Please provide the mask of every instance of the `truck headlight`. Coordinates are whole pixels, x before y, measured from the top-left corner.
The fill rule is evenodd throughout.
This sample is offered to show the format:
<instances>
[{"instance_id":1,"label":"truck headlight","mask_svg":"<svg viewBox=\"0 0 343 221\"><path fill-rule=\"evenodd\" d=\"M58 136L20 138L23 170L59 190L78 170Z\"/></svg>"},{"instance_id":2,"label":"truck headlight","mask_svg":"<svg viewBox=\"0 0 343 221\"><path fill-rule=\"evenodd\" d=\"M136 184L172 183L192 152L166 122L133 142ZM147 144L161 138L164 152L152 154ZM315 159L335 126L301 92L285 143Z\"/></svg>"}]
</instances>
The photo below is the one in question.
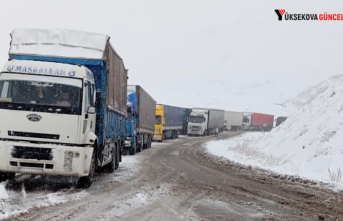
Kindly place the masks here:
<instances>
[{"instance_id":1,"label":"truck headlight","mask_svg":"<svg viewBox=\"0 0 343 221\"><path fill-rule=\"evenodd\" d=\"M69 151L67 151L65 152L64 163L64 169L67 171L72 171L73 156L74 156L73 152Z\"/></svg>"}]
</instances>

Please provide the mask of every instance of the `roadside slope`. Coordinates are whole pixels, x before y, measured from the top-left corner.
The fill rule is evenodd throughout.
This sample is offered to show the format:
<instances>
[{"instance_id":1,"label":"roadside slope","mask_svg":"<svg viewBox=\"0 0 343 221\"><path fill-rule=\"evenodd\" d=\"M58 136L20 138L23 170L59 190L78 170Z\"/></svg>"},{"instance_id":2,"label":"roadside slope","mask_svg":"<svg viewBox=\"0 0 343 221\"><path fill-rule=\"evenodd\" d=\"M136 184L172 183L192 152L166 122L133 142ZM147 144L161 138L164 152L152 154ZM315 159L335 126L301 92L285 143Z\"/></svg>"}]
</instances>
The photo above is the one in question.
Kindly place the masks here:
<instances>
[{"instance_id":1,"label":"roadside slope","mask_svg":"<svg viewBox=\"0 0 343 221\"><path fill-rule=\"evenodd\" d=\"M337 184L341 185L342 179L343 159L343 146L341 139L343 136L343 75L338 75L330 78L306 90L295 98L286 102L287 107L291 110L289 118L278 127L273 129L270 133L247 133L237 138L225 141L211 142L207 145L208 151L213 154L231 159L240 163L256 166L284 174L296 175L310 179Z\"/></svg>"}]
</instances>

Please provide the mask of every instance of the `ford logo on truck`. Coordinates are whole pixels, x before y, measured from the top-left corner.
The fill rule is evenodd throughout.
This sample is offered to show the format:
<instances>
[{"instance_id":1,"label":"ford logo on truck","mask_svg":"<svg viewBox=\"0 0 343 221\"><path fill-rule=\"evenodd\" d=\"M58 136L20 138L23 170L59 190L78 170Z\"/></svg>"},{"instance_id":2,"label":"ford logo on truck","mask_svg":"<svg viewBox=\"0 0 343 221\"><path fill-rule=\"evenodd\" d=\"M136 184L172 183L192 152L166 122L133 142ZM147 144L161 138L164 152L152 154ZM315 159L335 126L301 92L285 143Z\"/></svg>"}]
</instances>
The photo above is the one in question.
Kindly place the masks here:
<instances>
[{"instance_id":1,"label":"ford logo on truck","mask_svg":"<svg viewBox=\"0 0 343 221\"><path fill-rule=\"evenodd\" d=\"M27 117L27 119L33 122L37 122L41 120L42 118L40 115L36 114L29 114L25 117Z\"/></svg>"}]
</instances>

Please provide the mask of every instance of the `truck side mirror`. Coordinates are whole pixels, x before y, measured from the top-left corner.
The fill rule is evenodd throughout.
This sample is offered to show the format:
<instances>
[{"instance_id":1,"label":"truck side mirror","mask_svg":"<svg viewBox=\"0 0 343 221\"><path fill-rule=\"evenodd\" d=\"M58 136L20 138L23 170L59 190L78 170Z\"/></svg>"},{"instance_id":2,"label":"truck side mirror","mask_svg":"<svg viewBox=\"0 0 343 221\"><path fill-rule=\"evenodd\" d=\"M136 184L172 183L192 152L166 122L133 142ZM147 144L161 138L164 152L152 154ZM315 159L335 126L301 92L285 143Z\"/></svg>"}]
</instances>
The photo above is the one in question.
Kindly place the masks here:
<instances>
[{"instance_id":1,"label":"truck side mirror","mask_svg":"<svg viewBox=\"0 0 343 221\"><path fill-rule=\"evenodd\" d=\"M95 106L96 108L100 108L101 104L101 92L100 91L96 91L95 98L96 96L95 102Z\"/></svg>"}]
</instances>

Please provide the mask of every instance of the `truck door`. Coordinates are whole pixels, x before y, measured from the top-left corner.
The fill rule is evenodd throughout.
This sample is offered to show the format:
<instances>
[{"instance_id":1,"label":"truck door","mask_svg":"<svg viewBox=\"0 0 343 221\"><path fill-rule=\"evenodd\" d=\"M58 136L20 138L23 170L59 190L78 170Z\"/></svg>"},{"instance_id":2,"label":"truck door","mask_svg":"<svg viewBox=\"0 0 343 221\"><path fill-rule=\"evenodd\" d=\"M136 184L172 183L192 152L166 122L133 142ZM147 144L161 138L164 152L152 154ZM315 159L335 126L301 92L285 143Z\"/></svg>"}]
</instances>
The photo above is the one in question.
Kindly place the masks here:
<instances>
[{"instance_id":1,"label":"truck door","mask_svg":"<svg viewBox=\"0 0 343 221\"><path fill-rule=\"evenodd\" d=\"M82 135L85 137L87 137L88 133L91 132L95 133L95 126L96 121L95 104L94 98L95 96L94 94L95 88L93 83L87 81L85 82L84 99L84 111L83 122Z\"/></svg>"}]
</instances>

